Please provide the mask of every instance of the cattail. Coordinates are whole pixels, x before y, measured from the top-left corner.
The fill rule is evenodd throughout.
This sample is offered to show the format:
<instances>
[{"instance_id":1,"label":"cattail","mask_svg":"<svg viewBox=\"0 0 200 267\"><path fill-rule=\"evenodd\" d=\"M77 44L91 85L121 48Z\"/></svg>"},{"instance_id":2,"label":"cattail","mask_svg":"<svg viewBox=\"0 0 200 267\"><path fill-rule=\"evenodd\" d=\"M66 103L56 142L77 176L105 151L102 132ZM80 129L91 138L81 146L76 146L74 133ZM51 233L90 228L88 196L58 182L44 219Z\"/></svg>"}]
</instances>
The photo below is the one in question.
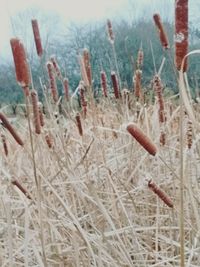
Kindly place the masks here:
<instances>
[{"instance_id":1,"label":"cattail","mask_svg":"<svg viewBox=\"0 0 200 267\"><path fill-rule=\"evenodd\" d=\"M44 120L44 116L43 111L41 106L39 106L39 114L40 124L42 128L45 124Z\"/></svg>"},{"instance_id":2,"label":"cattail","mask_svg":"<svg viewBox=\"0 0 200 267\"><path fill-rule=\"evenodd\" d=\"M83 131L81 121L80 115L81 114L77 113L75 118L76 120L77 127L79 132L80 136L83 136Z\"/></svg>"},{"instance_id":3,"label":"cattail","mask_svg":"<svg viewBox=\"0 0 200 267\"><path fill-rule=\"evenodd\" d=\"M91 71L90 58L89 51L85 48L83 51L83 60L85 67L86 72L88 80L90 87L92 84L92 75Z\"/></svg>"},{"instance_id":4,"label":"cattail","mask_svg":"<svg viewBox=\"0 0 200 267\"><path fill-rule=\"evenodd\" d=\"M168 207L173 208L173 206L174 206L172 201L169 196L156 185L154 181L150 180L148 182L148 187L163 201Z\"/></svg>"},{"instance_id":5,"label":"cattail","mask_svg":"<svg viewBox=\"0 0 200 267\"><path fill-rule=\"evenodd\" d=\"M31 96L33 111L34 123L35 129L35 133L39 134L41 133L41 129L40 116L38 102L38 96L36 91L34 90L31 91Z\"/></svg>"},{"instance_id":6,"label":"cattail","mask_svg":"<svg viewBox=\"0 0 200 267\"><path fill-rule=\"evenodd\" d=\"M1 137L4 151L6 157L7 155L8 157L8 149L6 137L4 134L1 134Z\"/></svg>"},{"instance_id":7,"label":"cattail","mask_svg":"<svg viewBox=\"0 0 200 267\"><path fill-rule=\"evenodd\" d=\"M137 59L137 67L138 69L142 67L143 63L144 55L142 48L140 48L138 52Z\"/></svg>"},{"instance_id":8,"label":"cattail","mask_svg":"<svg viewBox=\"0 0 200 267\"><path fill-rule=\"evenodd\" d=\"M83 81L85 86L88 87L90 86L90 83L89 83L87 74L83 58L79 55L78 58L80 66L81 74Z\"/></svg>"},{"instance_id":9,"label":"cattail","mask_svg":"<svg viewBox=\"0 0 200 267\"><path fill-rule=\"evenodd\" d=\"M165 32L161 19L159 14L154 14L153 17L155 23L159 32L160 41L162 46L164 49L168 49L170 48L168 38Z\"/></svg>"},{"instance_id":10,"label":"cattail","mask_svg":"<svg viewBox=\"0 0 200 267\"><path fill-rule=\"evenodd\" d=\"M24 144L22 140L16 131L12 126L4 114L0 112L0 120L2 121L3 125L10 133L19 145L23 146Z\"/></svg>"},{"instance_id":11,"label":"cattail","mask_svg":"<svg viewBox=\"0 0 200 267\"><path fill-rule=\"evenodd\" d=\"M69 82L67 78L64 78L63 81L64 94L67 101L69 101Z\"/></svg>"},{"instance_id":12,"label":"cattail","mask_svg":"<svg viewBox=\"0 0 200 267\"><path fill-rule=\"evenodd\" d=\"M175 63L178 70L180 70L183 59L188 52L188 0L176 0L175 3ZM185 59L183 69L184 73L187 69L187 59Z\"/></svg>"},{"instance_id":13,"label":"cattail","mask_svg":"<svg viewBox=\"0 0 200 267\"><path fill-rule=\"evenodd\" d=\"M112 27L112 24L110 20L108 18L107 21L107 29L109 41L112 43L114 43L114 39L115 39Z\"/></svg>"},{"instance_id":14,"label":"cattail","mask_svg":"<svg viewBox=\"0 0 200 267\"><path fill-rule=\"evenodd\" d=\"M166 142L166 135L164 131L161 131L160 134L160 144L161 146L165 146Z\"/></svg>"},{"instance_id":15,"label":"cattail","mask_svg":"<svg viewBox=\"0 0 200 267\"><path fill-rule=\"evenodd\" d=\"M141 83L142 71L138 69L138 70L135 71L134 82L134 93L136 98L141 98L142 96L142 92L140 91L142 91L141 87Z\"/></svg>"},{"instance_id":16,"label":"cattail","mask_svg":"<svg viewBox=\"0 0 200 267\"><path fill-rule=\"evenodd\" d=\"M156 147L149 137L143 133L141 129L137 127L137 125L133 123L129 123L131 124L128 124L127 128L126 128L127 130L137 141L142 146L152 155L155 156L156 152L157 154L157 149Z\"/></svg>"},{"instance_id":17,"label":"cattail","mask_svg":"<svg viewBox=\"0 0 200 267\"><path fill-rule=\"evenodd\" d=\"M34 19L30 22L32 22L32 26L34 37L36 48L38 56L41 57L43 53L42 43L41 40L39 28L38 23L39 22L35 19Z\"/></svg>"},{"instance_id":18,"label":"cattail","mask_svg":"<svg viewBox=\"0 0 200 267\"><path fill-rule=\"evenodd\" d=\"M47 68L49 79L50 87L52 95L54 102L57 102L58 100L57 86L55 76L53 70L53 65L50 61L48 62L47 63Z\"/></svg>"},{"instance_id":19,"label":"cattail","mask_svg":"<svg viewBox=\"0 0 200 267\"><path fill-rule=\"evenodd\" d=\"M31 200L31 197L28 192L27 189L22 186L19 182L20 181L14 180L12 182L13 186L14 185L29 199Z\"/></svg>"},{"instance_id":20,"label":"cattail","mask_svg":"<svg viewBox=\"0 0 200 267\"><path fill-rule=\"evenodd\" d=\"M63 79L62 76L59 66L56 59L54 55L53 54L50 58L51 63L52 61L53 67L58 78L61 80Z\"/></svg>"},{"instance_id":21,"label":"cattail","mask_svg":"<svg viewBox=\"0 0 200 267\"><path fill-rule=\"evenodd\" d=\"M29 94L29 90L28 88L31 80L30 78L30 74L27 59L25 49L22 43L19 39L15 38L12 38L10 41L11 46L12 50L15 67L16 77L17 81L19 84L23 89L26 96L30 95Z\"/></svg>"},{"instance_id":22,"label":"cattail","mask_svg":"<svg viewBox=\"0 0 200 267\"><path fill-rule=\"evenodd\" d=\"M53 140L51 135L50 134L46 134L45 137L46 142L49 148L52 148L53 146Z\"/></svg>"},{"instance_id":23,"label":"cattail","mask_svg":"<svg viewBox=\"0 0 200 267\"><path fill-rule=\"evenodd\" d=\"M187 143L188 149L191 149L193 141L193 131L192 122L193 121L189 120L187 122L187 134L186 132L187 138Z\"/></svg>"},{"instance_id":24,"label":"cattail","mask_svg":"<svg viewBox=\"0 0 200 267\"><path fill-rule=\"evenodd\" d=\"M120 98L119 87L117 76L115 72L113 70L111 73L111 78L113 86L115 98L118 99Z\"/></svg>"},{"instance_id":25,"label":"cattail","mask_svg":"<svg viewBox=\"0 0 200 267\"><path fill-rule=\"evenodd\" d=\"M85 99L85 89L83 84L82 81L79 83L79 89L80 97L81 105L83 112L85 118L87 111L87 101Z\"/></svg>"},{"instance_id":26,"label":"cattail","mask_svg":"<svg viewBox=\"0 0 200 267\"><path fill-rule=\"evenodd\" d=\"M104 97L107 97L108 96L107 85L107 77L105 72L103 71L101 71L101 82L102 90Z\"/></svg>"},{"instance_id":27,"label":"cattail","mask_svg":"<svg viewBox=\"0 0 200 267\"><path fill-rule=\"evenodd\" d=\"M159 110L158 109L159 122L162 123L166 122L166 118L165 114L164 105L163 91L163 87L160 77L157 75L155 75L153 81L153 86L157 96L158 100Z\"/></svg>"}]
</instances>

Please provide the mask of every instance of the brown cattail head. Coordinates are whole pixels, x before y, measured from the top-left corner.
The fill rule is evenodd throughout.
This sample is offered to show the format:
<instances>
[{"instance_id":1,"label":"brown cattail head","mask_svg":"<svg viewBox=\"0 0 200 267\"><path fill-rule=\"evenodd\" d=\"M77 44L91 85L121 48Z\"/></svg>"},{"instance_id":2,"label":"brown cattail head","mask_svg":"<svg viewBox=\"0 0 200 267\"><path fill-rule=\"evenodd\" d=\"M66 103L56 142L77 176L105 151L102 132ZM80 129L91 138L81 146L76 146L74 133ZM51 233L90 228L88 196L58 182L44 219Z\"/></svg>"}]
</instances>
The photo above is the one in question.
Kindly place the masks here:
<instances>
[{"instance_id":1,"label":"brown cattail head","mask_svg":"<svg viewBox=\"0 0 200 267\"><path fill-rule=\"evenodd\" d=\"M159 110L158 109L159 122L162 123L166 122L166 117L164 107L163 89L163 85L159 76L157 75L155 75L153 81L153 87L157 96L158 100Z\"/></svg>"},{"instance_id":2,"label":"brown cattail head","mask_svg":"<svg viewBox=\"0 0 200 267\"><path fill-rule=\"evenodd\" d=\"M31 91L31 96L33 111L34 124L35 128L35 133L39 134L41 133L41 129L40 116L38 102L38 96L36 91L34 90Z\"/></svg>"},{"instance_id":3,"label":"brown cattail head","mask_svg":"<svg viewBox=\"0 0 200 267\"><path fill-rule=\"evenodd\" d=\"M172 201L169 196L156 185L154 181L150 180L148 182L148 187L163 201L168 207L173 208L173 206L174 206Z\"/></svg>"},{"instance_id":4,"label":"brown cattail head","mask_svg":"<svg viewBox=\"0 0 200 267\"><path fill-rule=\"evenodd\" d=\"M22 140L16 131L12 126L4 114L0 112L0 120L2 121L3 125L10 133L19 145L23 146L24 144Z\"/></svg>"},{"instance_id":5,"label":"brown cattail head","mask_svg":"<svg viewBox=\"0 0 200 267\"><path fill-rule=\"evenodd\" d=\"M20 85L20 86L24 88L26 96L27 95L29 94L28 87L30 83L31 79L30 78L30 74L27 59L25 49L21 41L17 38L12 38L10 41L11 46L12 50L15 67L16 77L17 81Z\"/></svg>"},{"instance_id":6,"label":"brown cattail head","mask_svg":"<svg viewBox=\"0 0 200 267\"><path fill-rule=\"evenodd\" d=\"M31 199L31 197L28 192L26 188L23 187L25 186L22 186L20 182L16 180L13 180L12 183L14 185L29 199Z\"/></svg>"},{"instance_id":7,"label":"brown cattail head","mask_svg":"<svg viewBox=\"0 0 200 267\"><path fill-rule=\"evenodd\" d=\"M159 36L161 44L164 49L168 49L170 48L168 38L165 32L161 19L159 14L154 14L153 17L155 24L156 25L159 32Z\"/></svg>"},{"instance_id":8,"label":"brown cattail head","mask_svg":"<svg viewBox=\"0 0 200 267\"><path fill-rule=\"evenodd\" d=\"M61 80L63 79L62 76L60 69L55 56L53 54L50 58L51 63L52 61L53 67L58 78Z\"/></svg>"},{"instance_id":9,"label":"brown cattail head","mask_svg":"<svg viewBox=\"0 0 200 267\"><path fill-rule=\"evenodd\" d=\"M112 24L110 20L108 18L107 21L107 29L109 41L112 43L114 43L115 38L114 35L112 27Z\"/></svg>"},{"instance_id":10,"label":"brown cattail head","mask_svg":"<svg viewBox=\"0 0 200 267\"><path fill-rule=\"evenodd\" d=\"M83 131L82 127L81 118L79 113L77 113L75 118L76 120L77 127L79 132L80 136L83 136Z\"/></svg>"},{"instance_id":11,"label":"brown cattail head","mask_svg":"<svg viewBox=\"0 0 200 267\"><path fill-rule=\"evenodd\" d=\"M143 50L141 47L138 51L137 60L137 67L138 69L142 67L143 63L144 55Z\"/></svg>"},{"instance_id":12,"label":"brown cattail head","mask_svg":"<svg viewBox=\"0 0 200 267\"><path fill-rule=\"evenodd\" d=\"M48 134L46 134L45 137L46 142L49 148L52 148L53 146L53 139L50 133Z\"/></svg>"},{"instance_id":13,"label":"brown cattail head","mask_svg":"<svg viewBox=\"0 0 200 267\"><path fill-rule=\"evenodd\" d=\"M80 81L79 86L80 100L83 113L84 117L86 117L87 111L87 101L85 99L85 90L84 85L82 81Z\"/></svg>"},{"instance_id":14,"label":"brown cattail head","mask_svg":"<svg viewBox=\"0 0 200 267\"><path fill-rule=\"evenodd\" d=\"M137 141L142 146L152 155L155 156L157 152L157 148L156 147L149 137L143 133L143 132L136 124L132 123L128 124L128 125L126 129Z\"/></svg>"},{"instance_id":15,"label":"brown cattail head","mask_svg":"<svg viewBox=\"0 0 200 267\"><path fill-rule=\"evenodd\" d=\"M186 131L187 137L187 143L188 149L191 149L193 141L193 129L192 122L193 121L189 120L187 122L187 133Z\"/></svg>"},{"instance_id":16,"label":"brown cattail head","mask_svg":"<svg viewBox=\"0 0 200 267\"><path fill-rule=\"evenodd\" d=\"M67 101L69 101L69 82L67 78L64 78L63 80L63 84L64 94Z\"/></svg>"},{"instance_id":17,"label":"brown cattail head","mask_svg":"<svg viewBox=\"0 0 200 267\"><path fill-rule=\"evenodd\" d=\"M113 70L111 73L111 78L113 86L115 98L118 99L120 98L119 85L117 76L115 72Z\"/></svg>"},{"instance_id":18,"label":"brown cattail head","mask_svg":"<svg viewBox=\"0 0 200 267\"><path fill-rule=\"evenodd\" d=\"M102 90L104 97L107 97L108 96L107 85L107 77L105 72L103 71L101 71L101 82Z\"/></svg>"},{"instance_id":19,"label":"brown cattail head","mask_svg":"<svg viewBox=\"0 0 200 267\"><path fill-rule=\"evenodd\" d=\"M175 3L175 64L177 69L181 71L181 67L183 59L188 52L188 0L176 0ZM185 59L183 69L184 73L187 69L187 59Z\"/></svg>"},{"instance_id":20,"label":"brown cattail head","mask_svg":"<svg viewBox=\"0 0 200 267\"><path fill-rule=\"evenodd\" d=\"M135 71L134 80L134 93L136 98L141 98L142 96L141 81L142 75L142 71L138 69L138 70Z\"/></svg>"},{"instance_id":21,"label":"brown cattail head","mask_svg":"<svg viewBox=\"0 0 200 267\"><path fill-rule=\"evenodd\" d=\"M5 156L8 156L8 147L6 137L4 134L1 134L1 137L4 151Z\"/></svg>"},{"instance_id":22,"label":"brown cattail head","mask_svg":"<svg viewBox=\"0 0 200 267\"><path fill-rule=\"evenodd\" d=\"M39 112L40 124L42 128L45 124L44 120L43 107L42 109L41 105L39 105Z\"/></svg>"},{"instance_id":23,"label":"brown cattail head","mask_svg":"<svg viewBox=\"0 0 200 267\"><path fill-rule=\"evenodd\" d=\"M83 51L83 60L85 67L86 72L88 80L90 87L92 84L92 76L91 69L90 60L90 56L89 51L85 48Z\"/></svg>"},{"instance_id":24,"label":"brown cattail head","mask_svg":"<svg viewBox=\"0 0 200 267\"><path fill-rule=\"evenodd\" d=\"M32 26L34 37L35 43L38 56L41 57L43 53L42 43L41 40L39 28L38 23L39 22L35 19L33 19L31 20Z\"/></svg>"},{"instance_id":25,"label":"brown cattail head","mask_svg":"<svg viewBox=\"0 0 200 267\"><path fill-rule=\"evenodd\" d=\"M166 135L164 131L161 131L160 134L160 145L163 146L166 144Z\"/></svg>"},{"instance_id":26,"label":"brown cattail head","mask_svg":"<svg viewBox=\"0 0 200 267\"><path fill-rule=\"evenodd\" d=\"M50 87L52 95L54 102L57 102L58 100L57 86L55 77L53 69L53 65L52 62L48 61L47 64L47 68L49 79Z\"/></svg>"}]
</instances>

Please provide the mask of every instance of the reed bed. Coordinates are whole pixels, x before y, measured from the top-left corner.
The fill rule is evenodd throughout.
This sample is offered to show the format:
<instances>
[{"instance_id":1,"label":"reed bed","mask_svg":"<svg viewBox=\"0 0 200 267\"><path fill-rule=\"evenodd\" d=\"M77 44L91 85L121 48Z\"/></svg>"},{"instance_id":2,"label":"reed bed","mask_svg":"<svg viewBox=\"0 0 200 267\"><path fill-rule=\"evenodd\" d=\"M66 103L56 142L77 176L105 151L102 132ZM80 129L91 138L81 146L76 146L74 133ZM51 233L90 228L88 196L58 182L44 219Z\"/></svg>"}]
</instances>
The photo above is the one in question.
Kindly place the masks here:
<instances>
[{"instance_id":1,"label":"reed bed","mask_svg":"<svg viewBox=\"0 0 200 267\"><path fill-rule=\"evenodd\" d=\"M116 41L110 19L107 23L108 37L113 49L114 65L110 73L110 84L107 78L107 74L102 68L99 77L103 96L98 99L94 98L90 51L84 48L82 56L79 52L77 62L80 66L80 83L72 94L68 78L61 75L66 71L61 69L54 55L49 58L45 66L47 85L41 83L44 99L43 103L38 102L38 90L33 88L25 48L18 38L11 39L17 81L24 91L25 95L24 116L17 114L16 120L12 123L6 113L0 112L1 134L0 151L1 194L0 209L0 266L85 267L89 266L108 267L185 266L189 267L200 266L200 216L199 212L200 198L200 163L199 106L190 100L187 94L186 71L187 63L182 62L188 47L187 42L181 54L180 42L176 44L175 64L179 73L178 79L182 98L180 106L176 96L169 97L165 95L161 80L162 70L154 74L150 96L145 96L142 82L143 54L142 45L138 51L133 89L122 88L114 45ZM154 14L154 20L159 33L159 37L164 50L170 50L170 46L159 14ZM32 24L37 52L42 64L43 50L37 20L32 20ZM176 1L176 17L181 11L181 2L185 2L185 10L187 11L186 1ZM64 94L60 95L57 85L57 79L62 86ZM176 34L184 25L176 23ZM76 100L79 95L79 106ZM187 38L187 26L185 32Z\"/></svg>"}]
</instances>

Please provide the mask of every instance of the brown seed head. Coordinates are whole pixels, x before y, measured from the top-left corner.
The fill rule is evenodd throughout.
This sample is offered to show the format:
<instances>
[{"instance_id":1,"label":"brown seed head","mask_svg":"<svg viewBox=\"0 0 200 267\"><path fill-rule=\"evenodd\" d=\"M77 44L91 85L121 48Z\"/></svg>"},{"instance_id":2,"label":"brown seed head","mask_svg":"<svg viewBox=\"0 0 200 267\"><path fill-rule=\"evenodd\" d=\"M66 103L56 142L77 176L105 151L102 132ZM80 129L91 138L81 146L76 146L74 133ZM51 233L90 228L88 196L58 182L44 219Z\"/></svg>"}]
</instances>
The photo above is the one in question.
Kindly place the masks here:
<instances>
[{"instance_id":1,"label":"brown seed head","mask_svg":"<svg viewBox=\"0 0 200 267\"><path fill-rule=\"evenodd\" d=\"M16 131L12 126L4 114L0 112L0 120L2 121L3 125L10 133L19 145L23 146L24 144L22 140Z\"/></svg>"},{"instance_id":2,"label":"brown seed head","mask_svg":"<svg viewBox=\"0 0 200 267\"><path fill-rule=\"evenodd\" d=\"M188 52L188 0L175 0L175 64L177 69L181 71L181 67L183 59ZM187 58L186 58L184 63L183 70L184 72L187 71Z\"/></svg>"},{"instance_id":3,"label":"brown seed head","mask_svg":"<svg viewBox=\"0 0 200 267\"><path fill-rule=\"evenodd\" d=\"M108 18L107 21L107 29L109 41L112 43L114 43L115 38L114 35L112 27L112 24L110 20Z\"/></svg>"},{"instance_id":4,"label":"brown seed head","mask_svg":"<svg viewBox=\"0 0 200 267\"><path fill-rule=\"evenodd\" d=\"M154 14L153 17L155 24L157 27L159 34L160 41L162 46L164 49L168 49L170 48L168 38L166 34L162 23L161 18L159 14Z\"/></svg>"},{"instance_id":5,"label":"brown seed head","mask_svg":"<svg viewBox=\"0 0 200 267\"><path fill-rule=\"evenodd\" d=\"M131 123L129 124L128 124L127 128L126 128L128 132L132 135L141 146L152 155L155 156L157 152L157 148L156 147L149 137L143 133L143 132L136 124L132 123Z\"/></svg>"},{"instance_id":6,"label":"brown seed head","mask_svg":"<svg viewBox=\"0 0 200 267\"><path fill-rule=\"evenodd\" d=\"M154 182L151 180L149 180L148 185L149 188L162 200L165 204L171 208L173 208L173 206L174 206L172 201L169 196L156 185L155 182Z\"/></svg>"},{"instance_id":7,"label":"brown seed head","mask_svg":"<svg viewBox=\"0 0 200 267\"><path fill-rule=\"evenodd\" d=\"M115 98L118 99L120 98L119 85L117 76L115 72L113 70L111 73L111 78L113 86Z\"/></svg>"},{"instance_id":8,"label":"brown seed head","mask_svg":"<svg viewBox=\"0 0 200 267\"><path fill-rule=\"evenodd\" d=\"M12 38L10 41L11 46L12 50L15 67L16 77L17 81L20 85L21 87L26 88L29 86L30 82L30 74L28 65L27 60L25 49L21 41L17 38Z\"/></svg>"},{"instance_id":9,"label":"brown seed head","mask_svg":"<svg viewBox=\"0 0 200 267\"><path fill-rule=\"evenodd\" d=\"M40 33L39 29L38 22L36 19L32 19L34 20L31 20L32 26L34 37L36 48L38 56L41 57L43 53L42 43L41 40Z\"/></svg>"}]
</instances>

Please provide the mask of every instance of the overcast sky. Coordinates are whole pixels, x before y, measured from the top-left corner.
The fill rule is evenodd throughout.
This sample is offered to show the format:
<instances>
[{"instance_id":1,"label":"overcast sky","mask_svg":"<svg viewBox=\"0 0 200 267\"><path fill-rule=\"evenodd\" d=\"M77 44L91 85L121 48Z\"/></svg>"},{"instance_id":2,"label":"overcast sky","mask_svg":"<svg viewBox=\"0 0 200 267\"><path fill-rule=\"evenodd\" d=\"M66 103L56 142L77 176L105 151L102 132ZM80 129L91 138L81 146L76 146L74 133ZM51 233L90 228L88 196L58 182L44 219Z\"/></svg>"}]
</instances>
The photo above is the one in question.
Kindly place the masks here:
<instances>
[{"instance_id":1,"label":"overcast sky","mask_svg":"<svg viewBox=\"0 0 200 267\"><path fill-rule=\"evenodd\" d=\"M0 32L0 55L2 55L9 45L9 39L15 34L11 23L12 19L18 12L22 12L28 9L37 8L46 12L52 12L59 15L64 22L72 21L79 22L97 21L108 18L115 18L127 17L127 19L137 19L141 16L145 18L152 18L153 13L158 12L167 19L173 18L173 10L174 0L0 0L0 25L1 23ZM192 13L198 8L198 14L200 13L200 4L200 0L190 0ZM195 2L197 6L193 5Z\"/></svg>"}]
</instances>

